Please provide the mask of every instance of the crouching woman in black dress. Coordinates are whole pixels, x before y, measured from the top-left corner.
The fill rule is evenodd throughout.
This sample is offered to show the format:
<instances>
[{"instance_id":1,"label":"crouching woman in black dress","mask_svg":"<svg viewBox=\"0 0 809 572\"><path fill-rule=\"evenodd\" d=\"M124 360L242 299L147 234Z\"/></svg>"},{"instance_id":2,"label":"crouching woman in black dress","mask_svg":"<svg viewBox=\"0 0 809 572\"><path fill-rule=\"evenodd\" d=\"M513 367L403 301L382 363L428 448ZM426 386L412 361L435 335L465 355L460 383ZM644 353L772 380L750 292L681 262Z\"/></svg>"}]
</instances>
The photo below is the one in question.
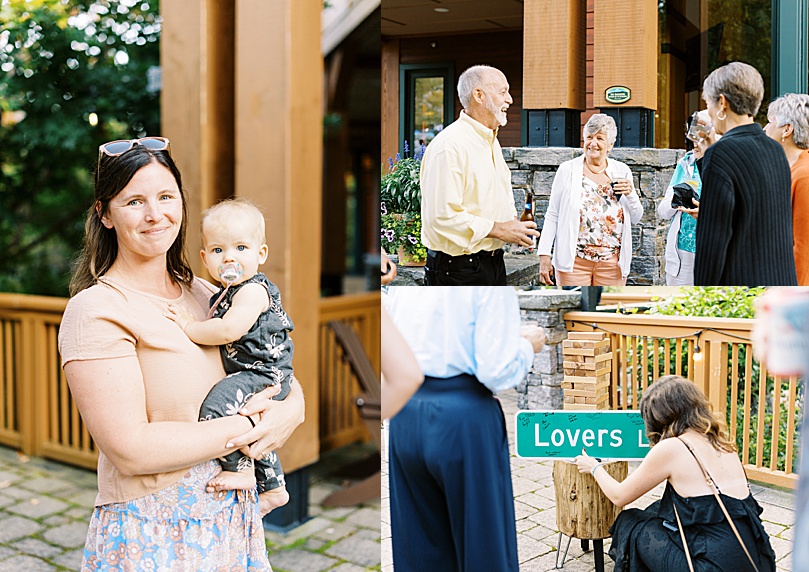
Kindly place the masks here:
<instances>
[{"instance_id":1,"label":"crouching woman in black dress","mask_svg":"<svg viewBox=\"0 0 809 572\"><path fill-rule=\"evenodd\" d=\"M630 509L621 512L609 531L613 537L609 554L615 561L615 572L747 571L770 572L775 570L775 556L759 516L762 510L750 492L745 473L733 443L729 441L721 418L713 413L705 395L693 382L678 376L664 376L648 387L641 401L640 407L651 449L639 467L620 483L613 479L596 459L584 454L575 459L580 472L590 472L608 498L619 507L634 501L662 482L667 481L663 497L644 510Z\"/></svg>"}]
</instances>

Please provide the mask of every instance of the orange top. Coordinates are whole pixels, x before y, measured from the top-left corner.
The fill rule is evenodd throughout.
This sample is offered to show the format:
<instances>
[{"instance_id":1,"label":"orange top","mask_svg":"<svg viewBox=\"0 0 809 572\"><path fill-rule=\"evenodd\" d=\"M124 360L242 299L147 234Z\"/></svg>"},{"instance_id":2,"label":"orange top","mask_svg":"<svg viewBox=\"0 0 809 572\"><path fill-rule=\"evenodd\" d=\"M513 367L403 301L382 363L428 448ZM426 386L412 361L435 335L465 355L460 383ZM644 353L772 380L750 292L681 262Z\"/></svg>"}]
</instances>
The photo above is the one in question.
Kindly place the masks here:
<instances>
[{"instance_id":1,"label":"orange top","mask_svg":"<svg viewBox=\"0 0 809 572\"><path fill-rule=\"evenodd\" d=\"M805 286L809 285L809 151L804 151L791 168L791 187L794 245L794 252L798 282L799 285Z\"/></svg>"},{"instance_id":2,"label":"orange top","mask_svg":"<svg viewBox=\"0 0 809 572\"><path fill-rule=\"evenodd\" d=\"M132 289L110 278L101 278L98 283L71 298L64 313L59 332L59 346L63 365L74 360L110 359L137 356L142 371L146 402L140 406L145 408L150 422L171 421L195 423L199 417L199 408L208 391L225 375L217 346L199 346L190 341L183 331L164 316L168 300ZM189 468L158 474L128 476L120 473L103 451L99 451L98 472L99 493L95 502L96 506L139 498L163 489L180 480ZM199 320L204 320L208 309L208 301L215 287L197 277L189 288L184 286L181 298L170 301L184 307Z\"/></svg>"}]
</instances>

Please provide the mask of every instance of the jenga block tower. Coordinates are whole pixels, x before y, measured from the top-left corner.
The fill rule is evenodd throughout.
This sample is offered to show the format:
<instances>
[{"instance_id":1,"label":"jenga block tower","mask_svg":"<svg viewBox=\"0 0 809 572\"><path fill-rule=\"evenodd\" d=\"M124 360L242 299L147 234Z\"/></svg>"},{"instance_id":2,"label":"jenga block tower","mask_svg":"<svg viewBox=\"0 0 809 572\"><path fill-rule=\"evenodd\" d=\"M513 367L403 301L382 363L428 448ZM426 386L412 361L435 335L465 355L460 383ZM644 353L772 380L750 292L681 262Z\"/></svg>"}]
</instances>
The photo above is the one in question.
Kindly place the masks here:
<instances>
[{"instance_id":1,"label":"jenga block tower","mask_svg":"<svg viewBox=\"0 0 809 572\"><path fill-rule=\"evenodd\" d=\"M609 409L609 392L612 357L610 341L603 333L593 332L571 332L563 342L564 374L562 385L565 410L592 410Z\"/></svg>"}]
</instances>

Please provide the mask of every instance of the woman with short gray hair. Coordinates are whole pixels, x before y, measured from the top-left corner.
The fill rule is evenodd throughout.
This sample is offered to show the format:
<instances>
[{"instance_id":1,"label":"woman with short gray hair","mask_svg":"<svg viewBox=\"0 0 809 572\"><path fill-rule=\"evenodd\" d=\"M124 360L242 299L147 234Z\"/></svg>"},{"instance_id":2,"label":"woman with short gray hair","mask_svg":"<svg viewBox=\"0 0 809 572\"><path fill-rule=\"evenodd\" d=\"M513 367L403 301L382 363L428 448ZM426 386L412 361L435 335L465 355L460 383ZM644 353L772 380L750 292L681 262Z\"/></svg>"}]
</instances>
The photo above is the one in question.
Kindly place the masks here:
<instances>
[{"instance_id":1,"label":"woman with short gray hair","mask_svg":"<svg viewBox=\"0 0 809 572\"><path fill-rule=\"evenodd\" d=\"M776 99L769 105L767 113L768 123L763 130L772 139L781 143L791 170L791 192L795 263L799 285L809 285L809 150L809 95L788 93Z\"/></svg>"},{"instance_id":2,"label":"woman with short gray hair","mask_svg":"<svg viewBox=\"0 0 809 572\"><path fill-rule=\"evenodd\" d=\"M632 251L631 223L638 223L644 211L632 181L632 173L626 164L607 157L614 145L617 134L615 122L609 115L595 113L586 123L583 130L584 154L560 165L555 176L538 248L540 259L540 279L543 284L554 284L554 273L559 284L565 286L590 286L624 285L630 270Z\"/></svg>"},{"instance_id":3,"label":"woman with short gray hair","mask_svg":"<svg viewBox=\"0 0 809 572\"><path fill-rule=\"evenodd\" d=\"M745 63L733 62L713 71L703 83L703 96L715 130L722 138L706 150L701 171L703 184L696 238L694 285L762 286L797 285L793 247L789 167L782 147L767 136L754 119L764 95L763 79L755 68Z\"/></svg>"}]
</instances>

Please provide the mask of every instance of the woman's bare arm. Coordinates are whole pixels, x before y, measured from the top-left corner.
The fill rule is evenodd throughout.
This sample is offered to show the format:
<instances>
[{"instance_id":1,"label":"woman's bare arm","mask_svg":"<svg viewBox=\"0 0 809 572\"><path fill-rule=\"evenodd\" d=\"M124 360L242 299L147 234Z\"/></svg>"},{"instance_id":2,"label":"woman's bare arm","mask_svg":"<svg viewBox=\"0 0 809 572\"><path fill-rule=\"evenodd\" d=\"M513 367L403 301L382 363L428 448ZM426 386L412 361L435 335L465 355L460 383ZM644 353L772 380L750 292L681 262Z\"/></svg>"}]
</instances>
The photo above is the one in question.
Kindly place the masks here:
<instances>
[{"instance_id":1,"label":"woman's bare arm","mask_svg":"<svg viewBox=\"0 0 809 572\"><path fill-rule=\"evenodd\" d=\"M382 418L386 419L395 415L418 389L423 381L424 376L412 351L399 331L383 305L381 315L381 329L382 395Z\"/></svg>"},{"instance_id":2,"label":"woman's bare arm","mask_svg":"<svg viewBox=\"0 0 809 572\"><path fill-rule=\"evenodd\" d=\"M672 451L669 450L671 445L667 440L663 440L651 449L638 468L633 471L624 481L619 482L612 477L602 468L596 469L593 475L603 492L616 506L623 507L633 502L671 476L671 467ZM575 459L580 472L592 472L593 468L597 466L598 461L585 453Z\"/></svg>"},{"instance_id":3,"label":"woman's bare arm","mask_svg":"<svg viewBox=\"0 0 809 572\"><path fill-rule=\"evenodd\" d=\"M146 412L145 395L140 367L136 357L79 361L71 361L65 365L65 373L71 392L89 432L100 448L123 475L149 474L177 470L230 453L238 446L237 438L242 436L252 427L248 419L238 415L202 422L149 422ZM289 407L285 409L286 402L278 402L272 417L283 418L286 409L297 410L294 398ZM263 437L278 427L277 421L266 421L260 431ZM266 407L260 406L256 411L266 411Z\"/></svg>"}]
</instances>

